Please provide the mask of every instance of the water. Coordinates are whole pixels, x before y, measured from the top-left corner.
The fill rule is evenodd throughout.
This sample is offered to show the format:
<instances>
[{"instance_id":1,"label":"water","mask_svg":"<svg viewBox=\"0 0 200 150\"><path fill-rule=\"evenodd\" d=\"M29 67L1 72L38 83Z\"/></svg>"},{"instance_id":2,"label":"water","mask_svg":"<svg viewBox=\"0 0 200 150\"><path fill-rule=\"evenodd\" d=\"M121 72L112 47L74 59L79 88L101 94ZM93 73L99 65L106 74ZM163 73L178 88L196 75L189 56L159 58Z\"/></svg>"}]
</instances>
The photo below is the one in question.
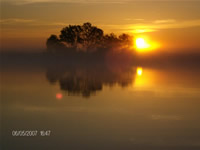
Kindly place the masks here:
<instances>
[{"instance_id":1,"label":"water","mask_svg":"<svg viewBox=\"0 0 200 150\"><path fill-rule=\"evenodd\" d=\"M200 149L200 73L199 69L191 68L184 69L173 67L164 67L122 66L113 64L106 66L102 65L96 66L59 66L43 68L6 68L1 71L1 89L2 97L1 101L2 123L1 141L3 150L19 149L40 150L46 149L51 150L59 149L60 150L131 150L135 149L140 150L161 150L185 150ZM39 134L34 137L13 136L11 131L19 131L24 130L49 131L51 135L42 136Z\"/></svg>"}]
</instances>

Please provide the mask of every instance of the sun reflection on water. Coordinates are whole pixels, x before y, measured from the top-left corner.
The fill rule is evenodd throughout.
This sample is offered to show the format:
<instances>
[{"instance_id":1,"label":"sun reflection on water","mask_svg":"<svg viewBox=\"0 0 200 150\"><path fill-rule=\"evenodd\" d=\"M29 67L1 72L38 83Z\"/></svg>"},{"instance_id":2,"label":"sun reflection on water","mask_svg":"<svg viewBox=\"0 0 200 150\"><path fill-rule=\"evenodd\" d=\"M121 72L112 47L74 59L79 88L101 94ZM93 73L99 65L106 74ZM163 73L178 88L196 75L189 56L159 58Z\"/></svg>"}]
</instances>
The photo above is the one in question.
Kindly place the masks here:
<instances>
[{"instance_id":1,"label":"sun reflection on water","mask_svg":"<svg viewBox=\"0 0 200 150\"><path fill-rule=\"evenodd\" d=\"M133 84L134 87L144 87L142 88L146 87L150 87L153 86L153 82L154 82L155 75L152 71L152 70L141 68L143 67L137 67L136 70L136 76L135 80Z\"/></svg>"},{"instance_id":2,"label":"sun reflection on water","mask_svg":"<svg viewBox=\"0 0 200 150\"><path fill-rule=\"evenodd\" d=\"M143 72L143 71L142 67L138 67L137 70L137 74L138 76L142 76Z\"/></svg>"}]
</instances>

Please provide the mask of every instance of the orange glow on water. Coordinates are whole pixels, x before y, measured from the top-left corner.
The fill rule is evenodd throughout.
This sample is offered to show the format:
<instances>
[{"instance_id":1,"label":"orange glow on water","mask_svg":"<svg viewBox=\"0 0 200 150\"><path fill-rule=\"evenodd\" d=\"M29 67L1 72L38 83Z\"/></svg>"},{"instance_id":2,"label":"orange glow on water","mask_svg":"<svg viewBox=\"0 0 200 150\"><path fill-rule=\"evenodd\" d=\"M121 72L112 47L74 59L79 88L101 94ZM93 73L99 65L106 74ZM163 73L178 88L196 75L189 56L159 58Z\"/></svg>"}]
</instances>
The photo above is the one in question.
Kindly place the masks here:
<instances>
[{"instance_id":1,"label":"orange glow on water","mask_svg":"<svg viewBox=\"0 0 200 150\"><path fill-rule=\"evenodd\" d=\"M137 74L138 76L142 76L143 70L141 67L138 67L137 70Z\"/></svg>"},{"instance_id":2,"label":"orange glow on water","mask_svg":"<svg viewBox=\"0 0 200 150\"><path fill-rule=\"evenodd\" d=\"M136 70L136 75L137 75L135 79L134 86L136 88L142 88L155 86L152 84L154 84L155 78L156 75L154 71L150 69L146 69L141 67L137 67Z\"/></svg>"}]
</instances>

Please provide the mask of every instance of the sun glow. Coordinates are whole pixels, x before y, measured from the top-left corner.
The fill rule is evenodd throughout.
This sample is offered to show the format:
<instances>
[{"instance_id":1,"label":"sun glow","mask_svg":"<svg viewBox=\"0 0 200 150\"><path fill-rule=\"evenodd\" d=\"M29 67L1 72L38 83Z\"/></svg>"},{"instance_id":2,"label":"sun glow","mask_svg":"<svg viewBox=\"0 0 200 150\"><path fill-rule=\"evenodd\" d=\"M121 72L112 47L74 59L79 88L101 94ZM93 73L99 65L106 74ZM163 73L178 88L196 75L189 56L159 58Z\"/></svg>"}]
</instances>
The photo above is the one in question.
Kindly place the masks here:
<instances>
[{"instance_id":1,"label":"sun glow","mask_svg":"<svg viewBox=\"0 0 200 150\"><path fill-rule=\"evenodd\" d=\"M137 38L136 41L136 47L139 49L145 49L150 47L150 45L142 38Z\"/></svg>"},{"instance_id":2,"label":"sun glow","mask_svg":"<svg viewBox=\"0 0 200 150\"><path fill-rule=\"evenodd\" d=\"M137 74L138 76L142 76L143 70L141 67L138 67L137 70Z\"/></svg>"},{"instance_id":3,"label":"sun glow","mask_svg":"<svg viewBox=\"0 0 200 150\"><path fill-rule=\"evenodd\" d=\"M145 90L143 89L149 87L154 87L155 77L157 80L154 70L148 69L146 69L142 67L137 67L136 70L136 76L134 76L135 78L135 82L133 84L134 88L138 89L138 91L141 87L141 90Z\"/></svg>"},{"instance_id":4,"label":"sun glow","mask_svg":"<svg viewBox=\"0 0 200 150\"><path fill-rule=\"evenodd\" d=\"M158 43L151 41L147 38L145 37L137 37L135 40L135 46L137 51L140 52L145 52L154 50L159 48L160 46Z\"/></svg>"}]
</instances>

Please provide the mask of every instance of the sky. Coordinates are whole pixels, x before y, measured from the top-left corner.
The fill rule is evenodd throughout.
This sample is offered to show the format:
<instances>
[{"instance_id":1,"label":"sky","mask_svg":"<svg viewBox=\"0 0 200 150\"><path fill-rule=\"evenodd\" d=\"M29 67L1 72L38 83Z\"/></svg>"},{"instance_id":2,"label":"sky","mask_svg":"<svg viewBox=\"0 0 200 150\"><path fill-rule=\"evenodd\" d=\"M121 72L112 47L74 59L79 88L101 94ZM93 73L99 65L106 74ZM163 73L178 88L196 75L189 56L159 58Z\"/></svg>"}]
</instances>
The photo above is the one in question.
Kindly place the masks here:
<instances>
[{"instance_id":1,"label":"sky","mask_svg":"<svg viewBox=\"0 0 200 150\"><path fill-rule=\"evenodd\" d=\"M121 0L0 0L0 33L1 51L9 51L13 50L18 51L28 51L32 50L40 51L45 49L46 39L52 34L59 35L60 30L64 27L70 24L82 24L85 22L90 22L94 25L103 29L105 33L113 32L117 34L126 33L131 34L135 37L145 36L152 40L161 44L162 50L169 51L200 52L200 0Z\"/></svg>"}]
</instances>

